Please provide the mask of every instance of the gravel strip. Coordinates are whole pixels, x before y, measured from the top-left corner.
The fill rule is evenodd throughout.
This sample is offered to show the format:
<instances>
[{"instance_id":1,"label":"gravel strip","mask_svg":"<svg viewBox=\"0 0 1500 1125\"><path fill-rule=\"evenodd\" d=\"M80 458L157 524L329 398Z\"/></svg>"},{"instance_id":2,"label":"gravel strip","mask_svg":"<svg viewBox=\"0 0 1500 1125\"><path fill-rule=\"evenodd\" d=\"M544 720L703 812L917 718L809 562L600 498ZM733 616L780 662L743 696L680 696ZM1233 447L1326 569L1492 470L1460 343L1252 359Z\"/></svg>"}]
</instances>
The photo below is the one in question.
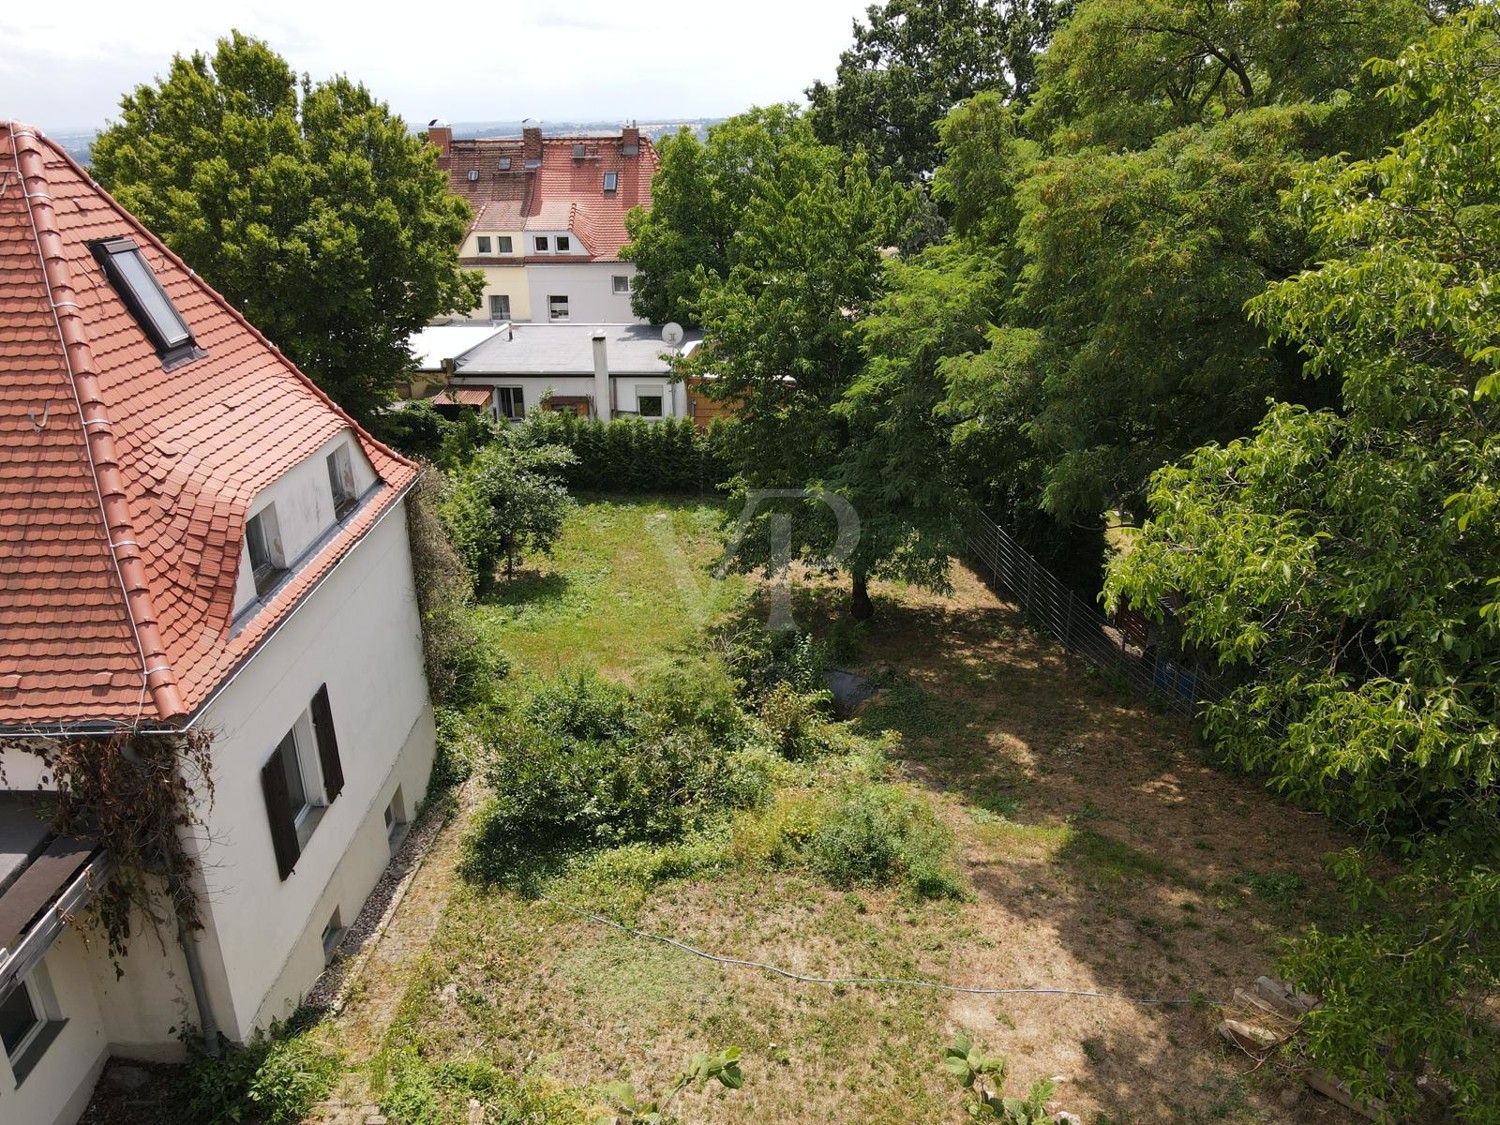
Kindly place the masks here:
<instances>
[{"instance_id":1,"label":"gravel strip","mask_svg":"<svg viewBox=\"0 0 1500 1125\"><path fill-rule=\"evenodd\" d=\"M452 797L432 804L408 830L406 837L340 942L328 967L303 998L303 1006L316 1011L337 1015L347 1001L350 990L400 905L408 887L419 870L428 849L459 804L472 800L471 781Z\"/></svg>"}]
</instances>

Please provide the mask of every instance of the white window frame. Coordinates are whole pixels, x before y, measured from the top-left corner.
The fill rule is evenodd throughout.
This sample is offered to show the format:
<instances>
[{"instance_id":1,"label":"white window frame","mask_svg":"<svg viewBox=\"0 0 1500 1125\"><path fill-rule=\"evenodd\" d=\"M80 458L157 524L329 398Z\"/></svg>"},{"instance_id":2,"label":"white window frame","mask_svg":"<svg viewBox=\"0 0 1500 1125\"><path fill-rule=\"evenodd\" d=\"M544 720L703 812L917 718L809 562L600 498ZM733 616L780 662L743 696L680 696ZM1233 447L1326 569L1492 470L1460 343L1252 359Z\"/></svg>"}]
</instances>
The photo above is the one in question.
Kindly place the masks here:
<instances>
[{"instance_id":1,"label":"white window frame","mask_svg":"<svg viewBox=\"0 0 1500 1125\"><path fill-rule=\"evenodd\" d=\"M338 446L327 455L326 464L336 520L342 520L357 507L359 496L353 470L352 456L347 441Z\"/></svg>"},{"instance_id":2,"label":"white window frame","mask_svg":"<svg viewBox=\"0 0 1500 1125\"><path fill-rule=\"evenodd\" d=\"M549 321L566 321L570 319L569 308L569 295L552 295L548 294L548 315Z\"/></svg>"},{"instance_id":3,"label":"white window frame","mask_svg":"<svg viewBox=\"0 0 1500 1125\"><path fill-rule=\"evenodd\" d=\"M511 320L510 305L510 296L506 294L492 294L488 295L489 317L490 321L507 321ZM504 301L504 315L497 315L495 301Z\"/></svg>"},{"instance_id":4,"label":"white window frame","mask_svg":"<svg viewBox=\"0 0 1500 1125\"><path fill-rule=\"evenodd\" d=\"M637 415L643 418L659 419L667 417L668 403L664 385L641 384L635 388ZM642 407L641 401L643 397L657 397L660 401L660 412L655 414L647 414Z\"/></svg>"},{"instance_id":5,"label":"white window frame","mask_svg":"<svg viewBox=\"0 0 1500 1125\"><path fill-rule=\"evenodd\" d=\"M293 806L293 821L297 831L299 847L305 848L327 803L316 732L313 725L310 708L305 708L277 746L274 754L283 755L289 743L292 750L292 761L300 779L303 804Z\"/></svg>"},{"instance_id":6,"label":"white window frame","mask_svg":"<svg viewBox=\"0 0 1500 1125\"><path fill-rule=\"evenodd\" d=\"M629 295L631 291L630 279L630 275L612 275L612 291L614 295Z\"/></svg>"},{"instance_id":7,"label":"white window frame","mask_svg":"<svg viewBox=\"0 0 1500 1125\"><path fill-rule=\"evenodd\" d=\"M278 584L288 569L282 544L274 502L267 504L246 520L245 542L254 575L254 583L257 597L264 596Z\"/></svg>"},{"instance_id":8,"label":"white window frame","mask_svg":"<svg viewBox=\"0 0 1500 1125\"><path fill-rule=\"evenodd\" d=\"M48 1034L49 1027L55 1030L66 1022L56 1002L56 995L44 964L39 964L18 981L17 989L25 994L34 1021L13 1049L6 1049L7 1058L18 1088L29 1076L41 1054L32 1059L27 1059L28 1054L37 1048L38 1041Z\"/></svg>"},{"instance_id":9,"label":"white window frame","mask_svg":"<svg viewBox=\"0 0 1500 1125\"><path fill-rule=\"evenodd\" d=\"M523 419L526 411L524 386L516 386L494 386L493 391L493 404L496 417L501 421L519 421ZM510 399L511 410L502 409L502 397ZM516 398L520 400L521 408L519 413L513 413ZM508 392L504 397L501 392Z\"/></svg>"},{"instance_id":10,"label":"white window frame","mask_svg":"<svg viewBox=\"0 0 1500 1125\"><path fill-rule=\"evenodd\" d=\"M483 255L489 255L493 252L491 248L492 242L490 236L476 236L476 246L478 254Z\"/></svg>"},{"instance_id":11,"label":"white window frame","mask_svg":"<svg viewBox=\"0 0 1500 1125\"><path fill-rule=\"evenodd\" d=\"M618 188L618 172L614 171L605 171L603 178L602 190L604 194L613 194L617 192Z\"/></svg>"},{"instance_id":12,"label":"white window frame","mask_svg":"<svg viewBox=\"0 0 1500 1125\"><path fill-rule=\"evenodd\" d=\"M556 252L560 254L565 253L571 253L571 243L570 236L566 235L556 236Z\"/></svg>"},{"instance_id":13,"label":"white window frame","mask_svg":"<svg viewBox=\"0 0 1500 1125\"><path fill-rule=\"evenodd\" d=\"M549 236L534 236L534 248L537 253L550 253L550 247Z\"/></svg>"},{"instance_id":14,"label":"white window frame","mask_svg":"<svg viewBox=\"0 0 1500 1125\"><path fill-rule=\"evenodd\" d=\"M513 240L511 236L507 235L500 235L495 237L497 238L497 253L502 254L509 254L513 253Z\"/></svg>"},{"instance_id":15,"label":"white window frame","mask_svg":"<svg viewBox=\"0 0 1500 1125\"><path fill-rule=\"evenodd\" d=\"M47 1013L39 995L34 978L35 970L19 981L17 990L25 995L33 1017L33 1022L14 1048L7 1048L7 1058L13 1067L24 1055L44 1029L48 1021Z\"/></svg>"}]
</instances>

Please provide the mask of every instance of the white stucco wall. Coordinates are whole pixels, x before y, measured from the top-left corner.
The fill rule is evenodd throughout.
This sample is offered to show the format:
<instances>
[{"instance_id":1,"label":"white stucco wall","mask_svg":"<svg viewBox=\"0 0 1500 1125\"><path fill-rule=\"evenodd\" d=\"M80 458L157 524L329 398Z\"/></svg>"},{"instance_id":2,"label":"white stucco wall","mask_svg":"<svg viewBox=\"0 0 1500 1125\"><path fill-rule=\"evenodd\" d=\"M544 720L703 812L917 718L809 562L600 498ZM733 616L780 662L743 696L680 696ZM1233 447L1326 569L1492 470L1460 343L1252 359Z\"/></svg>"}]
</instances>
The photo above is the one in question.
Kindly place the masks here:
<instances>
[{"instance_id":1,"label":"white stucco wall","mask_svg":"<svg viewBox=\"0 0 1500 1125\"><path fill-rule=\"evenodd\" d=\"M4 1054L0 1051L0 1121L8 1125L72 1125L83 1112L109 1052L109 1040L92 990L93 974L91 962L99 958L99 949L87 950L80 934L71 928L63 933L42 962L56 1005L56 1014L67 1021L19 1086Z\"/></svg>"},{"instance_id":2,"label":"white stucco wall","mask_svg":"<svg viewBox=\"0 0 1500 1125\"><path fill-rule=\"evenodd\" d=\"M533 321L542 322L548 319L548 296L565 294L569 299L569 321L576 323L615 324L644 323L631 309L629 293L617 294L612 293L612 279L615 275L634 277L635 265L629 262L553 264L532 262L526 268Z\"/></svg>"},{"instance_id":3,"label":"white stucco wall","mask_svg":"<svg viewBox=\"0 0 1500 1125\"><path fill-rule=\"evenodd\" d=\"M330 530L335 522L334 499L326 462L328 455L341 445L348 446L357 495L362 496L378 479L353 432L346 429L328 441L313 455L293 467L256 496L247 513L248 520L274 504L282 552L288 564L296 560L320 537ZM242 548L236 591L236 614L257 598L247 541Z\"/></svg>"},{"instance_id":4,"label":"white stucco wall","mask_svg":"<svg viewBox=\"0 0 1500 1125\"><path fill-rule=\"evenodd\" d=\"M214 732L216 802L207 816L203 864L208 912L202 946L216 1017L229 1037L243 1040L254 1027L289 1014L322 969L321 931L336 905L345 924L352 921L389 859L382 813L398 784L411 811L425 792L434 746L403 508L399 505L355 548L210 705L199 724ZM345 782L343 791L326 810L285 882L279 877L260 778L262 766L323 684L327 685Z\"/></svg>"}]
</instances>

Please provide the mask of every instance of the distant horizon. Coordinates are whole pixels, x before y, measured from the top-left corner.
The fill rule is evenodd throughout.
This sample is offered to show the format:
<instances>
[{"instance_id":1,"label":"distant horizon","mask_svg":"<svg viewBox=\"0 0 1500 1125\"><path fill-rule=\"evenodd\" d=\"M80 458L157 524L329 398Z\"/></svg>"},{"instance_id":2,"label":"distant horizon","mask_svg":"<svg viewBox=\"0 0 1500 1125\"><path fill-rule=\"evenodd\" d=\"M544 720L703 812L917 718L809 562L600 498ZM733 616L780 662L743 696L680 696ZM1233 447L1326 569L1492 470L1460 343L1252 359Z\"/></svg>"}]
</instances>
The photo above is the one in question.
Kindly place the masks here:
<instances>
[{"instance_id":1,"label":"distant horizon","mask_svg":"<svg viewBox=\"0 0 1500 1125\"><path fill-rule=\"evenodd\" d=\"M53 134L86 135L119 118L121 98L141 85L160 84L176 56L208 55L234 29L263 41L297 73L316 81L347 74L415 127L439 116L461 123L520 120L549 110L557 121L718 119L758 105L803 100L808 86L834 77L840 53L852 44L854 18L864 16L867 0L765 0L752 11L699 5L689 0L643 0L624 11L611 0L574 0L564 12L545 0L518 0L478 20L416 15L397 22L347 19L341 11L282 0L226 0L211 10L180 0L160 0L146 8L79 0L64 8L23 6L0 17L8 48L0 57L0 115L30 122Z\"/></svg>"}]
</instances>

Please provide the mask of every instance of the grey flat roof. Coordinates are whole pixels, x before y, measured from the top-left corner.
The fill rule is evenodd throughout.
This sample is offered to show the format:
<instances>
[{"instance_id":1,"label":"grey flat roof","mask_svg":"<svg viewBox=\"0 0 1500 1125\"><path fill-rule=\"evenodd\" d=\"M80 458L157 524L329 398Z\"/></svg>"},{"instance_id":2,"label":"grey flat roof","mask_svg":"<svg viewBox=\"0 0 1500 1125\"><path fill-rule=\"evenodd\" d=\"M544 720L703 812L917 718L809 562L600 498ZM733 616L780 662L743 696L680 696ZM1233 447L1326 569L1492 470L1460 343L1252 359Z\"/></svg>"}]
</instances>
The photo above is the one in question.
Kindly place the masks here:
<instances>
[{"instance_id":1,"label":"grey flat roof","mask_svg":"<svg viewBox=\"0 0 1500 1125\"><path fill-rule=\"evenodd\" d=\"M636 324L569 324L515 324L510 333L501 333L471 349L460 358L454 374L461 377L544 375L548 376L592 376L594 371L592 337L599 331L605 332L607 357L611 375L664 375L670 368L661 353L670 353L700 338L701 333L690 333L677 349L670 348L661 340L661 328Z\"/></svg>"},{"instance_id":2,"label":"grey flat roof","mask_svg":"<svg viewBox=\"0 0 1500 1125\"><path fill-rule=\"evenodd\" d=\"M10 885L43 849L50 836L49 823L55 810L55 799L48 795L32 792L0 791L0 894Z\"/></svg>"}]
</instances>

